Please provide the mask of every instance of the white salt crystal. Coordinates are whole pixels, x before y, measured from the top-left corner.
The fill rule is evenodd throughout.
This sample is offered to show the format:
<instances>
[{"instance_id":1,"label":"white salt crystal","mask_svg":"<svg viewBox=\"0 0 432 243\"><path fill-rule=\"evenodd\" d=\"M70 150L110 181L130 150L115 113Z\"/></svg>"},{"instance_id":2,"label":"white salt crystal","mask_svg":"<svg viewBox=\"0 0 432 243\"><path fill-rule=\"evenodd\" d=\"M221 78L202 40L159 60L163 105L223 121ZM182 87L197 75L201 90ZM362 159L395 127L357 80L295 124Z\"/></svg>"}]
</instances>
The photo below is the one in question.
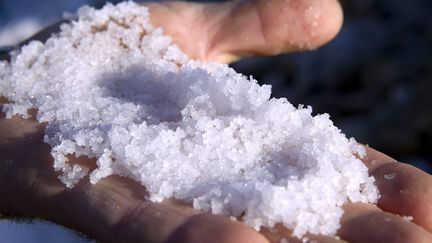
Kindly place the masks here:
<instances>
[{"instance_id":1,"label":"white salt crystal","mask_svg":"<svg viewBox=\"0 0 432 243\"><path fill-rule=\"evenodd\" d=\"M373 178L368 176L367 168L352 154L365 155L365 150L352 139L348 140L330 120L327 114L311 117L312 107L294 107L285 99L270 99L270 86L259 86L256 81L237 73L226 65L189 60L162 32L149 24L148 9L131 2L115 5L108 4L101 11L85 6L78 11L78 20L62 25L62 31L49 39L45 44L34 41L13 54L11 63L0 63L0 95L6 97L11 103L3 107L7 116L18 115L26 116L28 108L36 108L38 121L47 123L45 141L51 145L55 170L63 172L60 178L69 188L88 175L92 183L112 174L127 176L138 181L147 188L153 202L173 197L192 203L195 208L233 217L243 216L243 221L258 230L261 226L270 227L280 223L293 230L295 236L301 237L308 232L317 234L334 235L339 227L339 221L343 211L340 207L349 200L356 202L377 202L378 194ZM68 155L85 156L97 159L97 169L92 171L82 166L68 164Z\"/></svg>"},{"instance_id":2,"label":"white salt crystal","mask_svg":"<svg viewBox=\"0 0 432 243\"><path fill-rule=\"evenodd\" d=\"M394 179L396 175L395 173L391 173L389 174L385 174L384 177L385 179L390 180Z\"/></svg>"},{"instance_id":3,"label":"white salt crystal","mask_svg":"<svg viewBox=\"0 0 432 243\"><path fill-rule=\"evenodd\" d=\"M403 220L410 222L412 222L414 220L413 216L401 216Z\"/></svg>"}]
</instances>

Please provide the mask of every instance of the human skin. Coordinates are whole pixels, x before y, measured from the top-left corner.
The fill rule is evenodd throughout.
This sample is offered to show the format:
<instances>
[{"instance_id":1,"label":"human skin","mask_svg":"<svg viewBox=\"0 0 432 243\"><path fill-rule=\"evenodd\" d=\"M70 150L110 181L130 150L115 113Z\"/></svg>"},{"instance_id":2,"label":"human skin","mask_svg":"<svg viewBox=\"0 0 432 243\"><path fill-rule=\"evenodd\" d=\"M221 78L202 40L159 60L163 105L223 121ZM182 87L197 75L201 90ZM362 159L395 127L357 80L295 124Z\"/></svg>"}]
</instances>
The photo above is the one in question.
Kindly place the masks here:
<instances>
[{"instance_id":1,"label":"human skin","mask_svg":"<svg viewBox=\"0 0 432 243\"><path fill-rule=\"evenodd\" d=\"M256 232L245 225L223 217L203 213L195 210L185 203L170 199L157 203L145 201L146 189L133 180L117 176L110 176L93 185L86 178L71 189L65 187L57 178L59 174L53 171L49 145L43 143L44 126L31 119L16 117L6 119L0 115L0 214L7 218L19 217L44 219L78 231L100 242L216 242L220 243L241 242L279 242L283 237L292 242L298 241L289 231L281 226ZM336 0L252 0L248 1L232 1L220 4L205 4L170 2L147 4L151 12L151 21L156 26L163 27L166 34L171 36L174 42L192 58L222 62L231 62L247 56L258 55L269 55L316 48L332 39L339 31L342 21L342 12ZM367 154L363 161L375 179L381 195L377 205L347 203L344 207L345 212L338 233L339 239L334 237L307 235L320 242L432 242L432 191L432 177L426 173L409 165L401 163L366 146ZM72 163L84 164L91 167L96 163L90 158L71 158ZM413 222L406 221L396 215L413 215ZM38 34L34 39L43 39L51 30ZM387 179L385 175L393 175L393 179Z\"/></svg>"}]
</instances>

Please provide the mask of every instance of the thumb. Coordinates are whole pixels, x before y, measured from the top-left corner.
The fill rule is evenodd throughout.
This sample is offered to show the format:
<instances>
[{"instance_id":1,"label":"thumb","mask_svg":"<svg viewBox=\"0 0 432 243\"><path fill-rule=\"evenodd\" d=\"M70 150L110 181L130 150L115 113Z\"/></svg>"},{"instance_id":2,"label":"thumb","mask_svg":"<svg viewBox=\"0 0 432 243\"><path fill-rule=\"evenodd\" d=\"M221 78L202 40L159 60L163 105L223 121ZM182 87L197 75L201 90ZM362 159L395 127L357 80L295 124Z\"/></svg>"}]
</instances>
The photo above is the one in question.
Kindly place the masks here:
<instances>
[{"instance_id":1,"label":"thumb","mask_svg":"<svg viewBox=\"0 0 432 243\"><path fill-rule=\"evenodd\" d=\"M149 5L152 16L152 22L157 26L163 27L168 35L172 36L175 42L192 58L210 60L222 62L231 62L247 56L258 55L274 55L288 52L314 49L330 41L340 30L343 18L340 3L336 0L256 0L244 1L239 0L220 3L205 4L170 2L161 5L157 4Z\"/></svg>"}]
</instances>

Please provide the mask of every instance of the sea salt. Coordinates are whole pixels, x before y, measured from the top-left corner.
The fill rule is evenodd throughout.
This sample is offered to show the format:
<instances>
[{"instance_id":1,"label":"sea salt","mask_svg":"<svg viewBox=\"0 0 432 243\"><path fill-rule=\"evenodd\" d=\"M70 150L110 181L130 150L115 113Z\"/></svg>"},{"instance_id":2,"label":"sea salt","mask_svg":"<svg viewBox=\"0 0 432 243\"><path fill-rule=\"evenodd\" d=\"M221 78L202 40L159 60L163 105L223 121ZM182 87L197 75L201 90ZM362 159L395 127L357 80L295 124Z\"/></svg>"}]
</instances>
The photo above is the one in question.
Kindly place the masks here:
<instances>
[{"instance_id":1,"label":"sea salt","mask_svg":"<svg viewBox=\"0 0 432 243\"><path fill-rule=\"evenodd\" d=\"M401 216L403 220L410 222L412 222L414 220L413 216Z\"/></svg>"},{"instance_id":2,"label":"sea salt","mask_svg":"<svg viewBox=\"0 0 432 243\"><path fill-rule=\"evenodd\" d=\"M395 173L391 173L389 174L385 174L384 177L385 179L390 180L394 179L396 175Z\"/></svg>"},{"instance_id":3,"label":"sea salt","mask_svg":"<svg viewBox=\"0 0 432 243\"><path fill-rule=\"evenodd\" d=\"M308 232L318 234L335 235L343 211L340 207L348 201L376 203L378 196L377 189L366 168L356 156L363 157L366 150L352 139L348 139L333 124L327 114L311 116L311 107L295 107L285 99L270 99L271 89L266 85L261 86L253 79L237 73L227 65L191 60L164 35L161 29L150 26L148 9L131 2L126 2L116 5L107 4L101 11L83 6L78 12L75 20L63 25L60 32L43 43L34 41L14 52L10 63L0 62L0 95L11 101L2 108L7 116L20 115L28 118L27 110L37 108L37 121L46 123L45 142L52 145L53 168L61 173L60 180L70 188L87 175L92 183L113 174L129 177L141 183L149 192L149 200L156 202L172 197L192 203L195 208L221 215L239 217L247 224L257 229L262 226L270 228L279 223L293 230L295 236L301 237ZM80 165L67 163L70 155L96 158L97 168L93 170Z\"/></svg>"}]
</instances>

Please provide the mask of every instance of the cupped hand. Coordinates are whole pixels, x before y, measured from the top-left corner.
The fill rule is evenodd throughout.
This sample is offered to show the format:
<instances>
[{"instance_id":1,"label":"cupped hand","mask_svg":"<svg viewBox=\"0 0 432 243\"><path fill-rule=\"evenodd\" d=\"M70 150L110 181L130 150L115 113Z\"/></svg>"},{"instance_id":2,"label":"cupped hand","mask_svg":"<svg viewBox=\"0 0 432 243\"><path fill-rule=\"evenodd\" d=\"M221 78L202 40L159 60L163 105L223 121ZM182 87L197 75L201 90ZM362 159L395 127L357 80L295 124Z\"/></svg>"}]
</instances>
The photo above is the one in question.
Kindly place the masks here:
<instances>
[{"instance_id":1,"label":"cupped hand","mask_svg":"<svg viewBox=\"0 0 432 243\"><path fill-rule=\"evenodd\" d=\"M152 203L144 200L146 193L145 188L133 181L119 176L110 176L93 185L87 180L83 180L72 189L66 188L57 178L58 174L53 171L49 145L43 143L44 125L29 119L0 117L0 201L0 214L7 217L21 217L45 219L78 231L101 242L218 242L222 243L237 242L278 242L284 238L291 242L300 241L292 236L290 231L280 226L270 230L266 229L256 232L245 225L220 216L211 215L193 210L190 206L175 200L166 200L161 203ZM166 34L172 37L174 42L192 58L222 62L231 62L251 55L270 55L316 48L332 39L338 33L342 20L342 13L337 0L252 0L205 4L178 2L167 2L146 4L150 7L152 24L164 28ZM432 176L411 166L397 162L385 155L367 147L367 155L363 160L370 172L376 179L381 196L378 205L347 203L337 238L308 234L307 238L321 242L432 242L432 186ZM95 163L88 158L70 158L71 162L90 166ZM34 37L41 39L53 30L49 29ZM408 221L398 215L413 217L413 221Z\"/></svg>"}]
</instances>

